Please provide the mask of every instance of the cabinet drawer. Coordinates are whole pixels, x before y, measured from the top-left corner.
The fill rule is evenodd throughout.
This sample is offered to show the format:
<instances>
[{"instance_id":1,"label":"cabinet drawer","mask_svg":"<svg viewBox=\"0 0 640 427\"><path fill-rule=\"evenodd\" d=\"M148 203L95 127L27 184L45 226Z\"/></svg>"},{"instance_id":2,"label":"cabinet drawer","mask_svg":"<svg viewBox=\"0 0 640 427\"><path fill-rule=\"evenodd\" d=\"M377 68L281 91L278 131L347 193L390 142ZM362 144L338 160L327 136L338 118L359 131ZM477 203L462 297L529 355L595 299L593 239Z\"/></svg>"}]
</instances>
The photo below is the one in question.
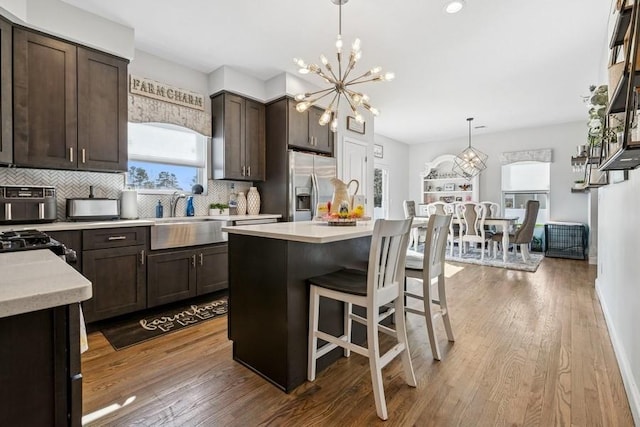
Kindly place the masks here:
<instances>
[{"instance_id":1,"label":"cabinet drawer","mask_svg":"<svg viewBox=\"0 0 640 427\"><path fill-rule=\"evenodd\" d=\"M147 245L148 237L148 227L125 227L121 228L97 229L83 231L83 250L99 249L121 247L135 245Z\"/></svg>"}]
</instances>

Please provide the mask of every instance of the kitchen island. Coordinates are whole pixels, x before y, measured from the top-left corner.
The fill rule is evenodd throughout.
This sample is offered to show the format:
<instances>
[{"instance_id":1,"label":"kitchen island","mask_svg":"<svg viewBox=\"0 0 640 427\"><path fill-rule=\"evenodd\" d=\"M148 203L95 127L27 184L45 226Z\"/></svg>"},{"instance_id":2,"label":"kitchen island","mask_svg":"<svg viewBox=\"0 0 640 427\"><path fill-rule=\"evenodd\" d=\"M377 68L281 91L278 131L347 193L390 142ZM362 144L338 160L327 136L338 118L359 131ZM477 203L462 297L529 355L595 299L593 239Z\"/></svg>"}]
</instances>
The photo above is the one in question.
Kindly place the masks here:
<instances>
[{"instance_id":1,"label":"kitchen island","mask_svg":"<svg viewBox=\"0 0 640 427\"><path fill-rule=\"evenodd\" d=\"M290 392L306 380L309 290L305 282L307 278L335 271L345 267L366 266L374 221L359 222L357 226L328 226L325 222L306 221L230 227L223 227L229 238L229 339L233 341L233 358L262 376L286 392ZM344 312L342 304L335 301L321 300L320 328L326 332L338 334L342 331ZM318 361L318 370L323 369L342 356L342 349L338 348L329 353ZM364 328L354 323L354 341L364 340Z\"/></svg>"},{"instance_id":2,"label":"kitchen island","mask_svg":"<svg viewBox=\"0 0 640 427\"><path fill-rule=\"evenodd\" d=\"M82 409L82 376L80 370L80 302L91 298L92 293L91 282L76 271L48 249L20 251L0 254L0 367L0 425L81 425Z\"/></svg>"}]
</instances>

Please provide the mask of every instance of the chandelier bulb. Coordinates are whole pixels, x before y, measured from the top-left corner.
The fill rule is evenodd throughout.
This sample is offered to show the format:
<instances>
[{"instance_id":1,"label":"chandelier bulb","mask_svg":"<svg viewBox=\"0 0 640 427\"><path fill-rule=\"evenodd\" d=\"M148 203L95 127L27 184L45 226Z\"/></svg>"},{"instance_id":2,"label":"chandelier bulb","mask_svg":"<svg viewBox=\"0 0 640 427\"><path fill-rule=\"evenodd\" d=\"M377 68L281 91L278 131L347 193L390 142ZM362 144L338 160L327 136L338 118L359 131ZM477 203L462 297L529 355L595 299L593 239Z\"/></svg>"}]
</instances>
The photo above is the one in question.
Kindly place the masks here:
<instances>
[{"instance_id":1,"label":"chandelier bulb","mask_svg":"<svg viewBox=\"0 0 640 427\"><path fill-rule=\"evenodd\" d=\"M342 37L339 33L337 36L336 44L335 45L338 52L339 53L341 52L343 45Z\"/></svg>"},{"instance_id":2,"label":"chandelier bulb","mask_svg":"<svg viewBox=\"0 0 640 427\"><path fill-rule=\"evenodd\" d=\"M361 42L359 38L356 38L352 44L352 50L356 52L358 52L360 49Z\"/></svg>"},{"instance_id":3,"label":"chandelier bulb","mask_svg":"<svg viewBox=\"0 0 640 427\"><path fill-rule=\"evenodd\" d=\"M386 72L383 76L383 81L390 81L394 79L395 77L395 73L391 72Z\"/></svg>"},{"instance_id":4,"label":"chandelier bulb","mask_svg":"<svg viewBox=\"0 0 640 427\"><path fill-rule=\"evenodd\" d=\"M330 130L335 133L338 129L338 124L337 115L336 115L331 122L330 126Z\"/></svg>"},{"instance_id":5,"label":"chandelier bulb","mask_svg":"<svg viewBox=\"0 0 640 427\"><path fill-rule=\"evenodd\" d=\"M296 95L295 95L294 99L299 102L304 100L307 96L306 94L300 93Z\"/></svg>"},{"instance_id":6,"label":"chandelier bulb","mask_svg":"<svg viewBox=\"0 0 640 427\"><path fill-rule=\"evenodd\" d=\"M323 112L323 113L320 117L319 121L317 122L322 126L328 124L331 118L331 110L328 109Z\"/></svg>"},{"instance_id":7,"label":"chandelier bulb","mask_svg":"<svg viewBox=\"0 0 640 427\"><path fill-rule=\"evenodd\" d=\"M299 102L296 106L296 110L301 113L306 111L311 105L311 102L307 101L303 101L305 102Z\"/></svg>"},{"instance_id":8,"label":"chandelier bulb","mask_svg":"<svg viewBox=\"0 0 640 427\"><path fill-rule=\"evenodd\" d=\"M324 54L321 54L320 57L320 59L323 65L327 66L328 64L328 60Z\"/></svg>"},{"instance_id":9,"label":"chandelier bulb","mask_svg":"<svg viewBox=\"0 0 640 427\"><path fill-rule=\"evenodd\" d=\"M360 113L356 112L355 116L356 122L360 123L364 123L364 119L363 117Z\"/></svg>"},{"instance_id":10,"label":"chandelier bulb","mask_svg":"<svg viewBox=\"0 0 640 427\"><path fill-rule=\"evenodd\" d=\"M370 71L371 74L375 74L379 73L382 69L380 66L375 66L377 67L372 68Z\"/></svg>"}]
</instances>

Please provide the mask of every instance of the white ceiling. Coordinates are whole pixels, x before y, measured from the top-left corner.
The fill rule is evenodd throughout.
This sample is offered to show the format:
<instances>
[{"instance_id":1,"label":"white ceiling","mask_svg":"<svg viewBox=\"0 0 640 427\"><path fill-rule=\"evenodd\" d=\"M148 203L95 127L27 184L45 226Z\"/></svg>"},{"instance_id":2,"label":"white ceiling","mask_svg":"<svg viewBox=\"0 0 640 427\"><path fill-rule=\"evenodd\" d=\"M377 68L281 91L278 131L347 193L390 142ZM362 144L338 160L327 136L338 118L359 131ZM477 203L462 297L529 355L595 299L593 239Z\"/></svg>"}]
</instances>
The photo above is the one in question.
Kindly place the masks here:
<instances>
[{"instance_id":1,"label":"white ceiling","mask_svg":"<svg viewBox=\"0 0 640 427\"><path fill-rule=\"evenodd\" d=\"M410 144L451 139L467 135L466 117L475 116L474 126L486 125L485 133L587 119L587 113L581 97L588 94L588 86L605 79L607 29L610 4L609 0L467 0L467 7L456 15L443 13L444 0L350 0L343 8L343 38L348 47L356 36L362 40L363 57L356 71L379 65L397 75L391 83L368 84L362 87L382 113L375 121L376 133ZM303 57L307 62L317 62L319 54L334 55L334 43L338 25L338 8L329 0L109 0L64 0L68 3L135 29L136 48L207 73L226 65L264 81L285 71L296 73L293 57ZM311 76L313 83L320 84L317 76Z\"/></svg>"}]
</instances>

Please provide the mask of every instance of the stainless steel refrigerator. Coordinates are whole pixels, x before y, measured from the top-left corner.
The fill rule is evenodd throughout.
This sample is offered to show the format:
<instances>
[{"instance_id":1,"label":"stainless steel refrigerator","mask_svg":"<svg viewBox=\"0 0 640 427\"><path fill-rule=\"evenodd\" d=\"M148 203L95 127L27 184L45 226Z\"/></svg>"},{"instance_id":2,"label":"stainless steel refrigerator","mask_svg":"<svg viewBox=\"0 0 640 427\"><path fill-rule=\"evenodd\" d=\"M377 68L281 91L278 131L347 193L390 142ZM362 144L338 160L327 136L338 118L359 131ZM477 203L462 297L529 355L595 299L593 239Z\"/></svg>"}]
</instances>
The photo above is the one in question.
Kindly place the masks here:
<instances>
[{"instance_id":1,"label":"stainless steel refrigerator","mask_svg":"<svg viewBox=\"0 0 640 427\"><path fill-rule=\"evenodd\" d=\"M289 150L289 177L288 182L289 206L288 217L289 221L305 221L310 220L315 216L318 203L325 203L331 201L333 189L330 179L336 177L337 169L335 158Z\"/></svg>"}]
</instances>

